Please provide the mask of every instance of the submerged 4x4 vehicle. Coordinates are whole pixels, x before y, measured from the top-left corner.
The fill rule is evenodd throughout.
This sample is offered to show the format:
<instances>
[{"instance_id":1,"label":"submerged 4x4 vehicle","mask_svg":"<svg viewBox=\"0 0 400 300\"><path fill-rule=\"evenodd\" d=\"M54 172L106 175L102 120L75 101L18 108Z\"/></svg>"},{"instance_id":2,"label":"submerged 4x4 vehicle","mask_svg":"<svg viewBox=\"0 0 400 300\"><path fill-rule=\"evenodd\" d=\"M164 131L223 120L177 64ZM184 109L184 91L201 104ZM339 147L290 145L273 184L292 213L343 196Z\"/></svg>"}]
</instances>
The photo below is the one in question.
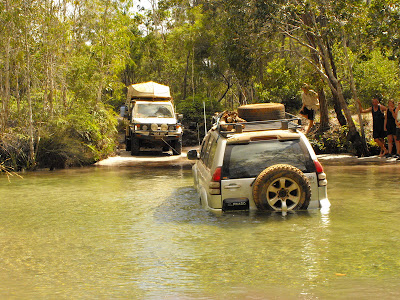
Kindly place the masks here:
<instances>
[{"instance_id":1,"label":"submerged 4x4 vehicle","mask_svg":"<svg viewBox=\"0 0 400 300\"><path fill-rule=\"evenodd\" d=\"M298 130L301 126L301 119L284 112L275 115L281 119L259 121L228 123L218 120L204 138L199 153L196 149L188 151L188 159L196 161L192 168L194 179L194 184L199 194L202 205L212 210L260 210L279 211L304 210L308 208L317 208L323 205L330 205L327 196L327 184L326 175L311 146L305 135Z\"/></svg>"},{"instance_id":2,"label":"submerged 4x4 vehicle","mask_svg":"<svg viewBox=\"0 0 400 300\"><path fill-rule=\"evenodd\" d=\"M183 116L175 113L173 103L168 86L162 85L151 81L146 83L133 84L128 87L127 100L126 106L127 110L125 117L127 118L129 123L125 133L126 150L131 152L132 155L138 155L142 147L152 148L157 147L162 147L163 151L172 150L173 155L180 155L182 150L182 127L179 121Z\"/></svg>"}]
</instances>

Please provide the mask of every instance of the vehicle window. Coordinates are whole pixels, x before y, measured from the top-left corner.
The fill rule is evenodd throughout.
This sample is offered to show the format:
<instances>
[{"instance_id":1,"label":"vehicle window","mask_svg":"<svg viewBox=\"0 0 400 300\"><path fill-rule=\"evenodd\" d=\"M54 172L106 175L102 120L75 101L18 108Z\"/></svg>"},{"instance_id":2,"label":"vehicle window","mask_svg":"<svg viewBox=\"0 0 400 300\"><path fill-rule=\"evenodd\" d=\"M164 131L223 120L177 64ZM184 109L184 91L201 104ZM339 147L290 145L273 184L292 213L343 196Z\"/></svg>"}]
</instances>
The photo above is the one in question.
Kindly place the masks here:
<instances>
[{"instance_id":1,"label":"vehicle window","mask_svg":"<svg viewBox=\"0 0 400 300\"><path fill-rule=\"evenodd\" d=\"M217 146L217 139L213 139L211 142L211 144L207 161L205 161L205 163L208 168L211 168L212 163L214 158Z\"/></svg>"},{"instance_id":2,"label":"vehicle window","mask_svg":"<svg viewBox=\"0 0 400 300\"><path fill-rule=\"evenodd\" d=\"M210 135L206 135L204 139L203 140L201 147L200 155L200 159L203 160L204 158L205 152L207 151L205 151L208 144L208 140L210 139Z\"/></svg>"},{"instance_id":3,"label":"vehicle window","mask_svg":"<svg viewBox=\"0 0 400 300\"><path fill-rule=\"evenodd\" d=\"M135 106L134 112L134 116L138 118L158 117L159 118L169 118L173 117L172 108L171 104L167 103L163 104L157 103L137 103Z\"/></svg>"},{"instance_id":4,"label":"vehicle window","mask_svg":"<svg viewBox=\"0 0 400 300\"><path fill-rule=\"evenodd\" d=\"M208 158L209 158L211 146L212 144L215 140L216 139L212 136L209 137L211 138L209 138L204 151L203 159L202 159L205 165L207 166Z\"/></svg>"},{"instance_id":5,"label":"vehicle window","mask_svg":"<svg viewBox=\"0 0 400 300\"><path fill-rule=\"evenodd\" d=\"M267 141L258 141L240 145L227 145L223 163L222 176L230 179L239 178L251 178L256 176L267 167L277 164L288 164L296 167L305 172L311 172L315 171L315 167L313 163L306 147L301 140L287 140L285 141L273 140Z\"/></svg>"}]
</instances>

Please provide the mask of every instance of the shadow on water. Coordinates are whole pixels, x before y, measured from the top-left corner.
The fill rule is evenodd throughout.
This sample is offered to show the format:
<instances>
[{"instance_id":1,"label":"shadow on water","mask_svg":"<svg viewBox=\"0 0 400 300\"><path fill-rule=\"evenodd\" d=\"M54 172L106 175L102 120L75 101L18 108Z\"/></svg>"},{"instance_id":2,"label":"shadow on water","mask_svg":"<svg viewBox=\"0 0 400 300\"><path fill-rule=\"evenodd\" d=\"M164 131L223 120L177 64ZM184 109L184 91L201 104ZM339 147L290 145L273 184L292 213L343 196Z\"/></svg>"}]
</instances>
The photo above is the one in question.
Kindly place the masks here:
<instances>
[{"instance_id":1,"label":"shadow on water","mask_svg":"<svg viewBox=\"0 0 400 300\"><path fill-rule=\"evenodd\" d=\"M154 218L157 222L164 223L176 223L199 224L204 224L225 227L242 226L253 226L257 224L264 224L270 222L284 222L295 219L311 218L313 214L320 210L304 211L290 211L285 215L280 212L258 211L242 211L220 212L214 212L206 209L201 206L198 193L193 187L181 187L174 191L173 194L166 198L164 202L157 207L154 212Z\"/></svg>"}]
</instances>

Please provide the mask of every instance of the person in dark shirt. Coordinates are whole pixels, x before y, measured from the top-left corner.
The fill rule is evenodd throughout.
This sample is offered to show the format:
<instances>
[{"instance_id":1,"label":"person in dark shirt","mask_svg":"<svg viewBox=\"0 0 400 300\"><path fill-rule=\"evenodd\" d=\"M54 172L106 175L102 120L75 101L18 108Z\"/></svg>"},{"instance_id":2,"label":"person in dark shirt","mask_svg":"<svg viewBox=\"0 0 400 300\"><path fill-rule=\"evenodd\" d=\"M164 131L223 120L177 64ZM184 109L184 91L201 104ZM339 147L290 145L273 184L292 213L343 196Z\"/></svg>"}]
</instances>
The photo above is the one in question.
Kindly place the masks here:
<instances>
[{"instance_id":1,"label":"person in dark shirt","mask_svg":"<svg viewBox=\"0 0 400 300\"><path fill-rule=\"evenodd\" d=\"M384 143L384 139L386 135L384 127L386 107L380 104L378 99L376 97L372 99L372 106L366 109L363 109L361 103L358 98L357 101L359 105L359 109L361 113L365 113L372 112L373 122L373 136L374 140L378 145L380 147L381 151L379 155L381 157L387 155L388 151Z\"/></svg>"},{"instance_id":2,"label":"person in dark shirt","mask_svg":"<svg viewBox=\"0 0 400 300\"><path fill-rule=\"evenodd\" d=\"M396 142L397 156L398 156L397 160L400 160L400 102L399 102L395 111L394 117L395 115L396 131Z\"/></svg>"},{"instance_id":3,"label":"person in dark shirt","mask_svg":"<svg viewBox=\"0 0 400 300\"><path fill-rule=\"evenodd\" d=\"M395 110L396 108L393 100L389 100L387 109L385 115L384 128L387 134L388 144L388 156L392 156L393 146L394 141L395 143L396 137L396 127L395 116L396 118Z\"/></svg>"}]
</instances>

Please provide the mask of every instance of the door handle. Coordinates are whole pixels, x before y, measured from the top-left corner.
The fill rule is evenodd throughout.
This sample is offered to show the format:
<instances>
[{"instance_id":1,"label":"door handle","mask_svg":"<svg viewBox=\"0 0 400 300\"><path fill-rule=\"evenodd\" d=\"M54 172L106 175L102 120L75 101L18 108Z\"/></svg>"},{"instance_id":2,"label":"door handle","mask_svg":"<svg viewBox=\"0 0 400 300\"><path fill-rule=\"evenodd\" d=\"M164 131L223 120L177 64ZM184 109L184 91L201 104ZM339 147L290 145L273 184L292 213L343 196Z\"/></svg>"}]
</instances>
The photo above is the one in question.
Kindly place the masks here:
<instances>
[{"instance_id":1,"label":"door handle","mask_svg":"<svg viewBox=\"0 0 400 300\"><path fill-rule=\"evenodd\" d=\"M230 184L226 186L224 186L224 189L236 189L241 187L241 185L235 184Z\"/></svg>"}]
</instances>

